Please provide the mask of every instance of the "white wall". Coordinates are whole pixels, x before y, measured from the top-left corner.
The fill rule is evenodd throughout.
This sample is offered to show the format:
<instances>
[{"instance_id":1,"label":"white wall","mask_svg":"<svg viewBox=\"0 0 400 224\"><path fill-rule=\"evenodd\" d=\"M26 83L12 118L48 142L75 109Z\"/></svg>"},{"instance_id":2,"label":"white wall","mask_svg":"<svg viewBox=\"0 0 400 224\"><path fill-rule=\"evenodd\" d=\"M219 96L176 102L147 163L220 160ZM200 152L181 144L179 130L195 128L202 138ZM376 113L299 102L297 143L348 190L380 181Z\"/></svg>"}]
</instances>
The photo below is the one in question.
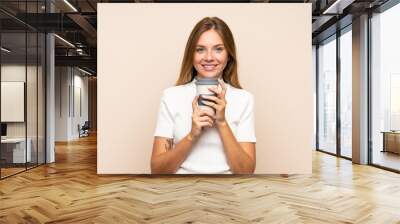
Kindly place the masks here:
<instances>
[{"instance_id":1,"label":"white wall","mask_svg":"<svg viewBox=\"0 0 400 224\"><path fill-rule=\"evenodd\" d=\"M27 70L27 73L30 86L37 84L35 80L32 76L36 76L36 66L29 66L25 67L25 65L9 64L11 65L1 65L1 81L11 81L26 82L25 78ZM25 122L7 122L7 137L25 137ZM29 123L28 126L28 138L30 133L36 132L36 124L30 123L33 121L36 123L36 113L32 113L32 111L36 111L36 107L37 105L35 100L35 103L31 105L27 112L27 118ZM27 94L28 98L27 100L27 104L34 101L33 99L30 99L30 97L36 99L36 88L27 88ZM2 108L3 111L7 108ZM32 127L32 130L29 128Z\"/></svg>"},{"instance_id":2,"label":"white wall","mask_svg":"<svg viewBox=\"0 0 400 224\"><path fill-rule=\"evenodd\" d=\"M69 99L68 90L70 82L69 67L56 67L55 70L55 141L68 141L68 134L69 104Z\"/></svg>"},{"instance_id":3,"label":"white wall","mask_svg":"<svg viewBox=\"0 0 400 224\"><path fill-rule=\"evenodd\" d=\"M75 68L69 67L56 67L55 99L55 118L56 122L55 133L55 141L67 141L79 138L78 128L78 124L83 125L84 122L88 120L88 78L81 72ZM82 105L82 111L80 114L77 105ZM79 95L79 90L80 92L80 98Z\"/></svg>"},{"instance_id":4,"label":"white wall","mask_svg":"<svg viewBox=\"0 0 400 224\"><path fill-rule=\"evenodd\" d=\"M78 137L79 133L77 128L78 124L83 125L85 121L88 121L88 77L86 76L84 77L80 75L83 73L78 73L78 75L76 75L76 71L75 69L74 82L74 95L75 93L74 100L75 100L74 105L74 109L75 113L73 113L74 117L74 119L72 119L72 134L74 138ZM80 94L80 98L78 97ZM80 93L77 92L80 91ZM79 110L80 108L81 112Z\"/></svg>"}]
</instances>

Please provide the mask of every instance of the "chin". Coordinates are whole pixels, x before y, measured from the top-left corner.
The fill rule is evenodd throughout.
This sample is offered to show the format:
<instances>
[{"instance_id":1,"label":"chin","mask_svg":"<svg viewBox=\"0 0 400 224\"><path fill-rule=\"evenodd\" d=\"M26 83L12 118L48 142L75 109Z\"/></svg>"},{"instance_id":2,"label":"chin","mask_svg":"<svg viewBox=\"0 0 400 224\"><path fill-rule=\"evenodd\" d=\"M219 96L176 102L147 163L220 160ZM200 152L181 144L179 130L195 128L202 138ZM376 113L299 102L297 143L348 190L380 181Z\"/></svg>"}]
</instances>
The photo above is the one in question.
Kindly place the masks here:
<instances>
[{"instance_id":1,"label":"chin","mask_svg":"<svg viewBox=\"0 0 400 224\"><path fill-rule=\"evenodd\" d=\"M202 72L197 74L201 77L208 78L217 78L219 77L218 73L214 72Z\"/></svg>"}]
</instances>

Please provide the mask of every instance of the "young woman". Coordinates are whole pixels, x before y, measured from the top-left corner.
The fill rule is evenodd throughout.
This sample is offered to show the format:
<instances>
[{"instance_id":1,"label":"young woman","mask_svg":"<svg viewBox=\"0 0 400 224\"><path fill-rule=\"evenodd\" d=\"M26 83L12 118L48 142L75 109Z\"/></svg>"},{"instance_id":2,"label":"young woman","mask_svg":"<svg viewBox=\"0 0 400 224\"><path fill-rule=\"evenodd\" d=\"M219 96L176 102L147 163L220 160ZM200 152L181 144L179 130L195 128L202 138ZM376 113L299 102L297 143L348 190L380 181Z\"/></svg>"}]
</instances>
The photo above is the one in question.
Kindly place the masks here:
<instances>
[{"instance_id":1,"label":"young woman","mask_svg":"<svg viewBox=\"0 0 400 224\"><path fill-rule=\"evenodd\" d=\"M242 89L239 83L237 71L236 50L232 33L224 21L216 17L206 17L197 23L190 35L186 46L180 74L176 86L166 89L162 96L153 146L151 161L151 173L166 174L251 174L255 171L256 152L255 145L256 140L254 126L254 103L253 96L248 92ZM204 102L208 106L215 109L215 115L208 111L199 109L195 83L196 79L213 78L218 79L219 83L218 88L209 88L217 96L208 96Z\"/></svg>"}]
</instances>

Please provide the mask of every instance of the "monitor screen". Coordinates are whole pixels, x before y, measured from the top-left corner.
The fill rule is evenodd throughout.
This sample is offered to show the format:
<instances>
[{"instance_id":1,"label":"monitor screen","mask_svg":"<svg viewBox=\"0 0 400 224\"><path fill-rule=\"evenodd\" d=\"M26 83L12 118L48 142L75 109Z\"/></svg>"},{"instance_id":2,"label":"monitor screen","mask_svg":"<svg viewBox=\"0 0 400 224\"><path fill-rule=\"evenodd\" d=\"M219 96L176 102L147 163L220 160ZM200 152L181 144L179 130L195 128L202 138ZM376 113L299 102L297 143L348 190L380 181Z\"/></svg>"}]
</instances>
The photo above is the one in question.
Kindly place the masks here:
<instances>
[{"instance_id":1,"label":"monitor screen","mask_svg":"<svg viewBox=\"0 0 400 224\"><path fill-rule=\"evenodd\" d=\"M1 123L1 136L7 136L7 124L5 123Z\"/></svg>"}]
</instances>

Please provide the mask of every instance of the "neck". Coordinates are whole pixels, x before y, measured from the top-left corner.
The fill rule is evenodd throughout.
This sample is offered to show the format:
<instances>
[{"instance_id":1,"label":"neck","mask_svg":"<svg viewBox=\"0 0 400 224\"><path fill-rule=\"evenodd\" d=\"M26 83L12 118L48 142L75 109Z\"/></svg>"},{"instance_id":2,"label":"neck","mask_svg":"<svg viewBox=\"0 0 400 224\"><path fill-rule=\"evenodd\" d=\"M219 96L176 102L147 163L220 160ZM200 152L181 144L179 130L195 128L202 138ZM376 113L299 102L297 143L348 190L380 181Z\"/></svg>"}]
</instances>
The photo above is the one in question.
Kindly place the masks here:
<instances>
[{"instance_id":1,"label":"neck","mask_svg":"<svg viewBox=\"0 0 400 224\"><path fill-rule=\"evenodd\" d=\"M198 74L195 76L195 79L222 79L222 76L220 75L213 77L204 77Z\"/></svg>"}]
</instances>

